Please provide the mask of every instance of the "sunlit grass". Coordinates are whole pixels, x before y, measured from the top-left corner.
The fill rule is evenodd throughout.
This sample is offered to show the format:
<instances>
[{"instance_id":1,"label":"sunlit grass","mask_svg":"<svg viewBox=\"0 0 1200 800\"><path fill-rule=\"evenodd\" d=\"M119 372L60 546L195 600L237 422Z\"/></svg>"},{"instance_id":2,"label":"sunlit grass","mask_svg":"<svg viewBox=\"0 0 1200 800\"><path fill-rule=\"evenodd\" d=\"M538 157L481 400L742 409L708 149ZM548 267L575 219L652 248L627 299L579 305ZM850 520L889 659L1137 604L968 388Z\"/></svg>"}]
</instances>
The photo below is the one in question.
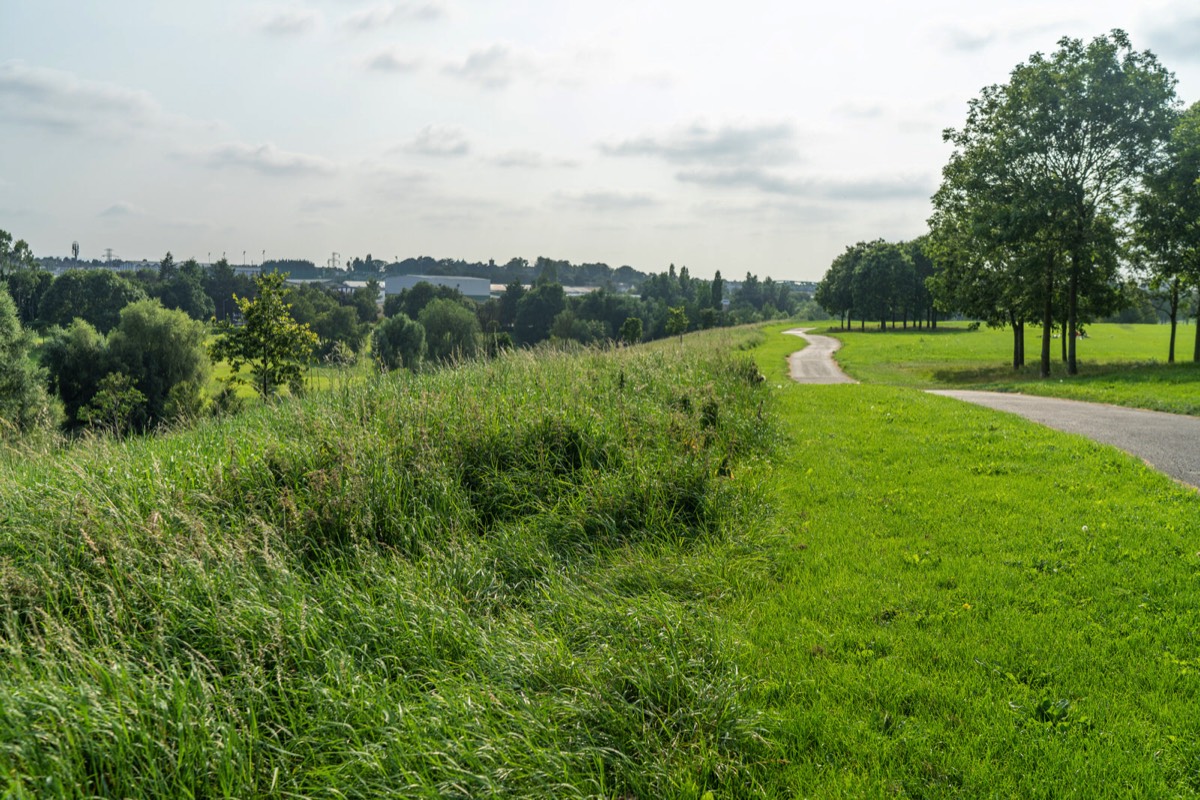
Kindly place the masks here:
<instances>
[{"instance_id":1,"label":"sunlit grass","mask_svg":"<svg viewBox=\"0 0 1200 800\"><path fill-rule=\"evenodd\" d=\"M86 441L0 466L0 654L0 766L9 796L539 797L757 795L750 767L763 743L719 606L754 575L759 560L751 540L762 495L745 477L750 464L770 451L774 431L752 360L722 355L709 346L524 353L417 376L372 377L156 438Z\"/></svg>"},{"instance_id":2,"label":"sunlit grass","mask_svg":"<svg viewBox=\"0 0 1200 800\"><path fill-rule=\"evenodd\" d=\"M1061 359L1061 339L1052 339L1052 372L1049 379L1039 378L1040 328L1026 330L1026 366L1013 371L1011 331L983 328L971 332L965 323L940 324L937 330L879 331L829 331L845 344L836 357L846 372L865 382L922 388L978 388L1062 397L1191 414L1200 414L1200 366L1189 360L1194 326L1180 325L1175 364L1166 364L1168 326L1099 324L1087 326L1088 337L1076 340L1079 375L1069 376Z\"/></svg>"},{"instance_id":3,"label":"sunlit grass","mask_svg":"<svg viewBox=\"0 0 1200 800\"><path fill-rule=\"evenodd\" d=\"M772 390L789 443L760 475L778 512L767 577L726 613L746 623L742 665L755 679L751 696L767 712L774 757L761 767L765 795L784 797L1186 797L1200 793L1200 654L1194 634L1200 624L1200 497L1116 450L995 412L901 387L783 385ZM778 361L776 351L763 347L758 358L765 373Z\"/></svg>"}]
</instances>

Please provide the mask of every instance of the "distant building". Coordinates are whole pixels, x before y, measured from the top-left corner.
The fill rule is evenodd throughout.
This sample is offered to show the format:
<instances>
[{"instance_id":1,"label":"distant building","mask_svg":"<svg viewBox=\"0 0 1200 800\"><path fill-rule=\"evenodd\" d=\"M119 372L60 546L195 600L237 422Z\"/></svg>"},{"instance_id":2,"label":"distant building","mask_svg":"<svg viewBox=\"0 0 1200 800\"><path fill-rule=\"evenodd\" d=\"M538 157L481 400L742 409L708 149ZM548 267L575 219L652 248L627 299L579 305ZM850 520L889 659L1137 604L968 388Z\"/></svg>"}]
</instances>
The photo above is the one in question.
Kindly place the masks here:
<instances>
[{"instance_id":1,"label":"distant building","mask_svg":"<svg viewBox=\"0 0 1200 800\"><path fill-rule=\"evenodd\" d=\"M384 287L386 295L399 294L402 290L410 289L418 283L424 282L437 286L451 287L457 289L466 297L479 302L486 302L491 296L491 284L486 278L450 276L397 275L386 277Z\"/></svg>"}]
</instances>

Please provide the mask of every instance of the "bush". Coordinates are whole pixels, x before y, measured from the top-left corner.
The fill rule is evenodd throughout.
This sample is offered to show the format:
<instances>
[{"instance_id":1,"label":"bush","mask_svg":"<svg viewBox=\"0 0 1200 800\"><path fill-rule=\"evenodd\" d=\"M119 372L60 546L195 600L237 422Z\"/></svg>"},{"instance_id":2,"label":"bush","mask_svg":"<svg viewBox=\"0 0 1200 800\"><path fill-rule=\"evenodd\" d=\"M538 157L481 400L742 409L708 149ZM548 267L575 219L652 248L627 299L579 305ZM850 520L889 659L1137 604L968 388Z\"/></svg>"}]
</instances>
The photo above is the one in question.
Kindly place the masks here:
<instances>
[{"instance_id":1,"label":"bush","mask_svg":"<svg viewBox=\"0 0 1200 800\"><path fill-rule=\"evenodd\" d=\"M405 368L412 370L418 369L426 351L425 328L401 312L384 320L377 326L372 335L372 353L379 364L386 370Z\"/></svg>"}]
</instances>

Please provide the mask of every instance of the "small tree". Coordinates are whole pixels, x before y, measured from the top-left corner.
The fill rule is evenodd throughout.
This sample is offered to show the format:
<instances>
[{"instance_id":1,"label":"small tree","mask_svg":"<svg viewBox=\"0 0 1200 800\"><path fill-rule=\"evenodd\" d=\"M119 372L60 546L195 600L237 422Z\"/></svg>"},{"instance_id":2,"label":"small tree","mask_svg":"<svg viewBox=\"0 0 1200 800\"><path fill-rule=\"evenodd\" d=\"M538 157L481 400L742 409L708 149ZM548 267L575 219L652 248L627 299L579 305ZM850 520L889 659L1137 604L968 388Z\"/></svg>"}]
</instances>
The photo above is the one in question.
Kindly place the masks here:
<instances>
[{"instance_id":1,"label":"small tree","mask_svg":"<svg viewBox=\"0 0 1200 800\"><path fill-rule=\"evenodd\" d=\"M134 416L140 411L146 400L145 395L136 388L132 377L120 372L107 374L100 382L97 391L90 404L81 409L79 415L82 420L96 428L103 430L115 436L122 436L132 427Z\"/></svg>"},{"instance_id":2,"label":"small tree","mask_svg":"<svg viewBox=\"0 0 1200 800\"><path fill-rule=\"evenodd\" d=\"M264 400L274 397L280 386L287 384L296 394L300 391L303 369L317 344L317 336L308 326L295 322L290 313L290 305L285 302L285 273L273 272L258 276L255 280L257 298L234 297L245 323L239 327L224 325L220 338L211 346L213 360L224 359L229 361L234 381L245 381L239 375L243 367L249 366L255 388Z\"/></svg>"},{"instance_id":3,"label":"small tree","mask_svg":"<svg viewBox=\"0 0 1200 800\"><path fill-rule=\"evenodd\" d=\"M459 303L452 300L438 299L430 302L420 313L419 321L425 330L428 353L430 360L443 361L458 357L468 358L474 356L477 350L481 331L478 321L474 313Z\"/></svg>"},{"instance_id":4,"label":"small tree","mask_svg":"<svg viewBox=\"0 0 1200 800\"><path fill-rule=\"evenodd\" d=\"M688 327L689 322L685 312L685 307L680 306L678 307L669 307L665 330L668 335L679 335L682 344L682 338Z\"/></svg>"},{"instance_id":5,"label":"small tree","mask_svg":"<svg viewBox=\"0 0 1200 800\"><path fill-rule=\"evenodd\" d=\"M643 321L638 317L629 317L622 323L619 334L621 341L627 345L635 344L641 341L643 334Z\"/></svg>"},{"instance_id":6,"label":"small tree","mask_svg":"<svg viewBox=\"0 0 1200 800\"><path fill-rule=\"evenodd\" d=\"M426 349L425 330L419 323L400 313L379 323L372 335L372 351L379 364L386 370L405 368L416 371L424 357Z\"/></svg>"}]
</instances>

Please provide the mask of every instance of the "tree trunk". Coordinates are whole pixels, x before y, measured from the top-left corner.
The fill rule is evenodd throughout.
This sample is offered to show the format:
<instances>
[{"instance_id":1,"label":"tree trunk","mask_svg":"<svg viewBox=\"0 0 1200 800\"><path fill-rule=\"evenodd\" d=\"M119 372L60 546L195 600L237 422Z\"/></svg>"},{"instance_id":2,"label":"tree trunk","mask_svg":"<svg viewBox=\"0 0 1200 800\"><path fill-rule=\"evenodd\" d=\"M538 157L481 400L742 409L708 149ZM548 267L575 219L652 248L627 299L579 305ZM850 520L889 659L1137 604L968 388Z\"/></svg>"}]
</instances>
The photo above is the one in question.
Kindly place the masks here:
<instances>
[{"instance_id":1,"label":"tree trunk","mask_svg":"<svg viewBox=\"0 0 1200 800\"><path fill-rule=\"evenodd\" d=\"M1043 317L1042 324L1042 343L1039 376L1044 379L1049 378L1050 374L1051 352L1051 340L1053 329L1053 273L1054 257L1052 256L1048 259L1045 279Z\"/></svg>"},{"instance_id":2,"label":"tree trunk","mask_svg":"<svg viewBox=\"0 0 1200 800\"><path fill-rule=\"evenodd\" d=\"M1009 311L1009 320L1013 335L1012 365L1014 370L1020 369L1020 330L1015 318L1015 314Z\"/></svg>"},{"instance_id":3,"label":"tree trunk","mask_svg":"<svg viewBox=\"0 0 1200 800\"><path fill-rule=\"evenodd\" d=\"M1076 332L1078 328L1078 299L1079 265L1073 255L1072 270L1069 283L1068 304L1068 323L1070 330L1070 339L1068 343L1068 365L1067 370L1069 375L1078 375L1078 369L1076 346Z\"/></svg>"},{"instance_id":4,"label":"tree trunk","mask_svg":"<svg viewBox=\"0 0 1200 800\"><path fill-rule=\"evenodd\" d=\"M1169 347L1168 363L1174 363L1175 359L1176 336L1177 332L1177 318L1179 301L1180 285L1180 279L1177 275L1171 285L1171 291L1169 299L1170 336Z\"/></svg>"},{"instance_id":5,"label":"tree trunk","mask_svg":"<svg viewBox=\"0 0 1200 800\"><path fill-rule=\"evenodd\" d=\"M1065 319L1062 323L1062 329L1060 335L1060 346L1061 354L1060 359L1063 363L1067 363L1067 344L1068 334L1067 327L1068 323Z\"/></svg>"},{"instance_id":6,"label":"tree trunk","mask_svg":"<svg viewBox=\"0 0 1200 800\"><path fill-rule=\"evenodd\" d=\"M1198 294L1195 325L1196 331L1193 360L1193 361L1200 362L1200 294Z\"/></svg>"}]
</instances>

